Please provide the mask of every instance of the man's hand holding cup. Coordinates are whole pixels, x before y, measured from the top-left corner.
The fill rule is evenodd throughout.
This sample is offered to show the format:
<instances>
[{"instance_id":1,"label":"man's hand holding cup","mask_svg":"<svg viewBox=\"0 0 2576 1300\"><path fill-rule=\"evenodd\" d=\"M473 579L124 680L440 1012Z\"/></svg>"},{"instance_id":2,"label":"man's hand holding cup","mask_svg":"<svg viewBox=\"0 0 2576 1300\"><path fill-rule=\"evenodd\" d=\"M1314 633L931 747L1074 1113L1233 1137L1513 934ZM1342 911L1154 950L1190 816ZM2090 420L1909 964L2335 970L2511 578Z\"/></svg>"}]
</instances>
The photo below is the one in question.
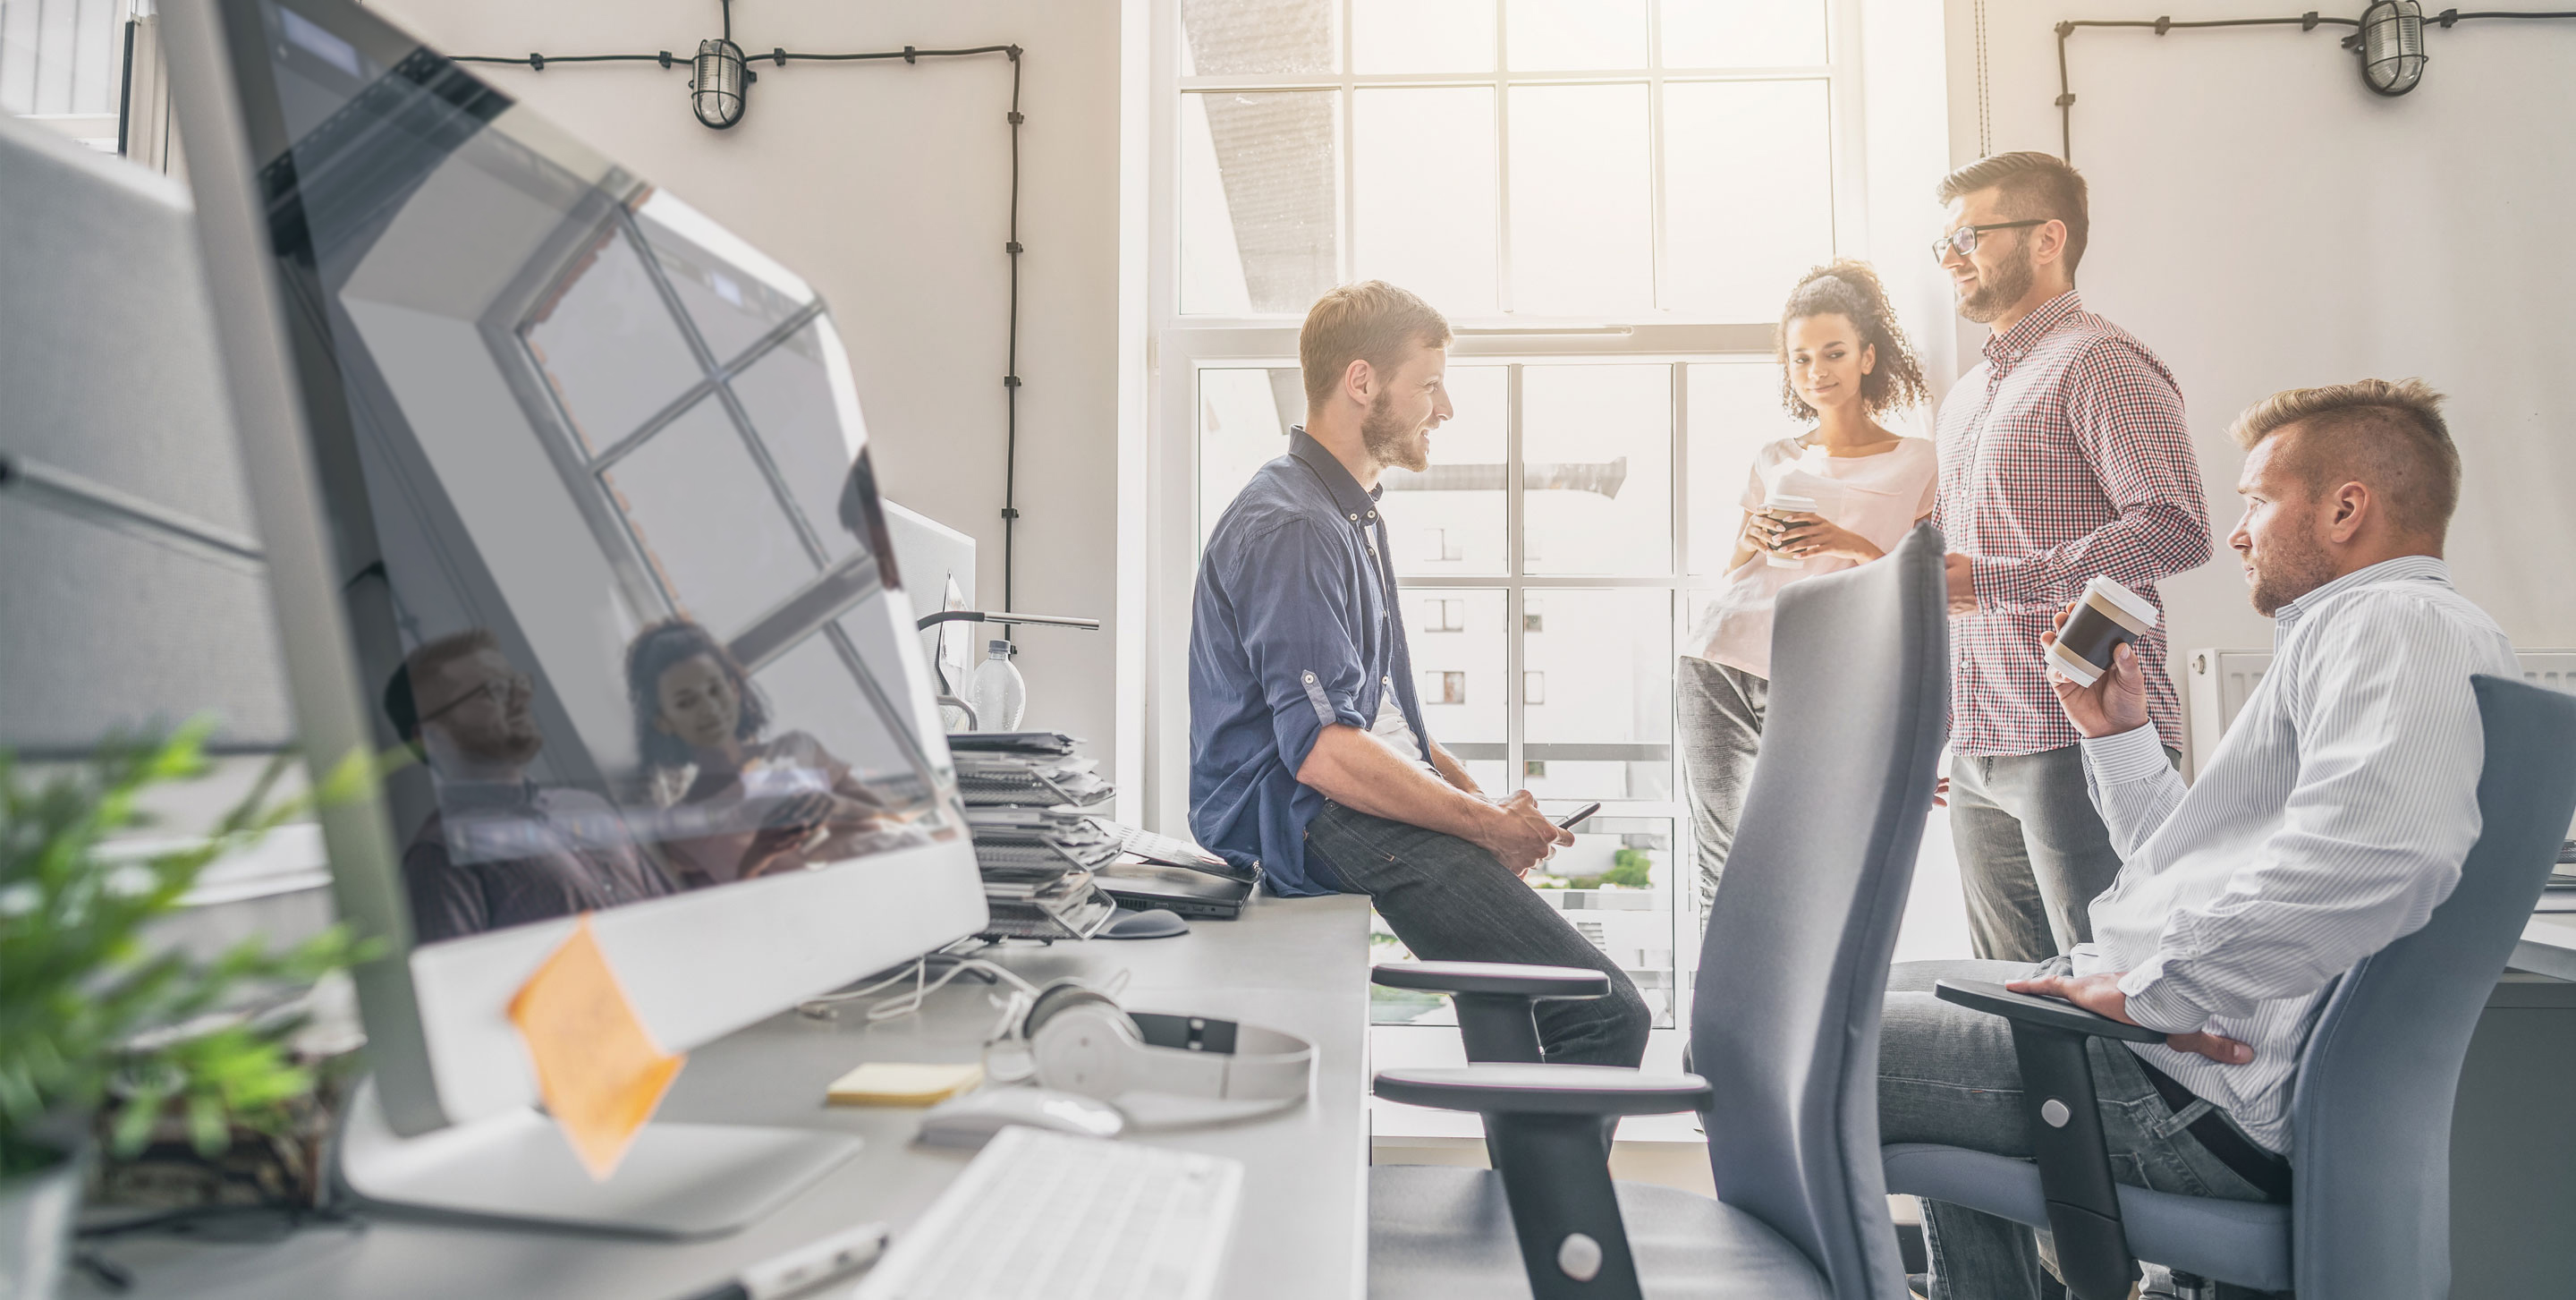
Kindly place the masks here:
<instances>
[{"instance_id":1,"label":"man's hand holding cup","mask_svg":"<svg viewBox=\"0 0 2576 1300\"><path fill-rule=\"evenodd\" d=\"M2070 722L2084 737L2095 738L2124 733L2149 724L2144 671L2130 645L2124 641L2113 646L2111 666L2088 685L2079 683L2053 665L2048 670L2048 680ZM2054 645L2080 602L2072 602L2053 616L2052 630L2041 635L2042 650Z\"/></svg>"}]
</instances>

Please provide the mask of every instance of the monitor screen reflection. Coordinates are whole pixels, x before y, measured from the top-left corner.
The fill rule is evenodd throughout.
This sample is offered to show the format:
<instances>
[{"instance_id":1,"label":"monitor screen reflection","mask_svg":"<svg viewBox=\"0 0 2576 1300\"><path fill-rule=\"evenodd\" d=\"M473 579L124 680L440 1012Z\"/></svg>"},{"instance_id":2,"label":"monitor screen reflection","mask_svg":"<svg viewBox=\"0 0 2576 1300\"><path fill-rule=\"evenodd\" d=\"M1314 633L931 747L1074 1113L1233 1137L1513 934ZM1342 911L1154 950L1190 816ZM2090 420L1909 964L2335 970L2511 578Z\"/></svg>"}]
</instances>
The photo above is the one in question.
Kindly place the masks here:
<instances>
[{"instance_id":1,"label":"monitor screen reflection","mask_svg":"<svg viewBox=\"0 0 2576 1300\"><path fill-rule=\"evenodd\" d=\"M387 732L424 761L388 781L419 942L870 859L963 832L953 773L874 500L863 422L839 334L812 288L692 207L591 153L445 60L419 48L362 49L277 9L271 51L284 104L283 145L262 166L288 290L346 401L317 413L314 435L354 640L381 693Z\"/></svg>"}]
</instances>

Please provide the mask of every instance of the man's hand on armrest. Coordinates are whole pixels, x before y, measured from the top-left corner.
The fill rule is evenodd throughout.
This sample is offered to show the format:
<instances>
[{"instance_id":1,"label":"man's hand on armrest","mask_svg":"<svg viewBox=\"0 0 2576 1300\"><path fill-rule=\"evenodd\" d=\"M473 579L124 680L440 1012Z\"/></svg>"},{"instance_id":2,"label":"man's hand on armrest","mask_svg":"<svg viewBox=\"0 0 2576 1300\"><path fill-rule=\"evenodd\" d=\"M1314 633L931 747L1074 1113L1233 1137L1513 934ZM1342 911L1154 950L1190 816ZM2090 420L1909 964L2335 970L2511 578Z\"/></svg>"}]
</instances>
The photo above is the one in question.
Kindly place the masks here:
<instances>
[{"instance_id":1,"label":"man's hand on armrest","mask_svg":"<svg viewBox=\"0 0 2576 1300\"><path fill-rule=\"evenodd\" d=\"M1363 813L1456 836L1484 848L1507 869L1523 876L1559 846L1574 843L1573 833L1559 829L1537 810L1535 799L1525 791L1493 803L1450 786L1419 765L1405 760L1371 734L1344 723L1323 728L1295 778L1339 803Z\"/></svg>"},{"instance_id":2,"label":"man's hand on armrest","mask_svg":"<svg viewBox=\"0 0 2576 1300\"><path fill-rule=\"evenodd\" d=\"M2061 998L2086 1010L2126 1024L2138 1024L2126 1012L2127 997L2118 986L2123 973L2105 973L2078 977L2053 974L2006 982L2005 987L2012 992ZM2175 1050L2200 1055L2219 1064L2241 1065L2252 1061L2254 1053L2247 1044L2206 1032L2167 1034L2166 1045Z\"/></svg>"}]
</instances>

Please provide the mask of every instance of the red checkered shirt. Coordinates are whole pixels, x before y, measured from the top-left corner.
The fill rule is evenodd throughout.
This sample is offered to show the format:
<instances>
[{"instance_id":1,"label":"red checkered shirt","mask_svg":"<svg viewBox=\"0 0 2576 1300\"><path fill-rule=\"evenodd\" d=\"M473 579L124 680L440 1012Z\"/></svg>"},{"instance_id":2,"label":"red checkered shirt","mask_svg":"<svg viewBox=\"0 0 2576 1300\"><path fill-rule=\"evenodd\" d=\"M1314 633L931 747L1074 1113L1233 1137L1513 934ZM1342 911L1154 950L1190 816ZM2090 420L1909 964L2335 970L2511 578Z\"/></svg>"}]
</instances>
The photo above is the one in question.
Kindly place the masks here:
<instances>
[{"instance_id":1,"label":"red checkered shirt","mask_svg":"<svg viewBox=\"0 0 2576 1300\"><path fill-rule=\"evenodd\" d=\"M1952 550L1971 554L1979 612L1953 620L1953 747L1959 754L2008 756L2074 745L2079 739L2048 686L2038 636L2093 575L2107 575L2162 608L2156 580L2200 565L2212 554L2212 529L2178 385L2169 371L2142 342L2092 313L2069 290L1984 344L1984 361L1961 379L1939 411L1940 486L1934 516ZM2165 745L2181 748L2180 697L2165 670L2166 637L2160 612L2158 626L2136 645L2147 675L2150 714Z\"/></svg>"}]
</instances>

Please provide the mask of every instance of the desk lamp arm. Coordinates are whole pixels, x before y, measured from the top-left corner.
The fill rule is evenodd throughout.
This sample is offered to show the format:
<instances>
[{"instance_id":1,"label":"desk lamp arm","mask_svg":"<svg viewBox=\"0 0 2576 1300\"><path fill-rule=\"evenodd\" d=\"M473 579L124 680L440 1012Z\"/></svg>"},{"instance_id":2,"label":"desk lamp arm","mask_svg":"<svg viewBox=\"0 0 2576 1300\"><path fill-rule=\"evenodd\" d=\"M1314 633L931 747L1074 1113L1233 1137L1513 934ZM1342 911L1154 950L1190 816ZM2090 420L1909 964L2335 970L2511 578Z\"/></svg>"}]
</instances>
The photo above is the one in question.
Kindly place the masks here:
<instances>
[{"instance_id":1,"label":"desk lamp arm","mask_svg":"<svg viewBox=\"0 0 2576 1300\"><path fill-rule=\"evenodd\" d=\"M947 610L921 617L916 624L917 630L927 630L937 624L948 622L1023 624L1066 627L1082 630L1099 630L1102 624L1098 619L968 610Z\"/></svg>"}]
</instances>

